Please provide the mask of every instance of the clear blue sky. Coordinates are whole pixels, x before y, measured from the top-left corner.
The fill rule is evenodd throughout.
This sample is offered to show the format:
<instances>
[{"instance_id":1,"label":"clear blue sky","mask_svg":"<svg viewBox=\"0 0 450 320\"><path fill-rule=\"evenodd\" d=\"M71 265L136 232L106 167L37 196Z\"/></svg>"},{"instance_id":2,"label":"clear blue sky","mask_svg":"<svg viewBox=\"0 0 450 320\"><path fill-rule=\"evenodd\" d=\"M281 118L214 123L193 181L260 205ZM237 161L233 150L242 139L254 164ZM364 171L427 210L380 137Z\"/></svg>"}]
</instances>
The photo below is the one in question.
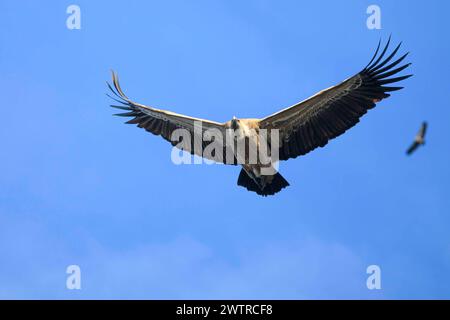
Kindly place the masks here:
<instances>
[{"instance_id":1,"label":"clear blue sky","mask_svg":"<svg viewBox=\"0 0 450 320\"><path fill-rule=\"evenodd\" d=\"M366 9L373 1L195 1L75 1L81 8L81 30L66 29L68 1L1 1L0 6L0 77L2 121L0 133L0 298L270 298L306 299L313 298L450 298L450 175L448 78L450 53L448 17L449 1L429 1L417 5L410 1L375 1L382 9L382 30L368 30ZM105 82L110 76L109 69L118 70L124 90L136 101L203 118L226 121L233 117L262 117L305 98L356 73L369 61L380 38L386 39L392 32L394 42L403 41L415 76L404 83L406 88L379 104L357 126L328 145L304 157L281 164L280 171L292 185L274 197L262 198L235 185L240 168L220 166L175 166L170 159L170 144L111 115ZM422 120L429 120L428 144L409 159L404 155ZM366 266L378 264L382 271L382 290L372 292L366 288ZM82 290L66 290L66 266L73 264L81 266Z\"/></svg>"}]
</instances>

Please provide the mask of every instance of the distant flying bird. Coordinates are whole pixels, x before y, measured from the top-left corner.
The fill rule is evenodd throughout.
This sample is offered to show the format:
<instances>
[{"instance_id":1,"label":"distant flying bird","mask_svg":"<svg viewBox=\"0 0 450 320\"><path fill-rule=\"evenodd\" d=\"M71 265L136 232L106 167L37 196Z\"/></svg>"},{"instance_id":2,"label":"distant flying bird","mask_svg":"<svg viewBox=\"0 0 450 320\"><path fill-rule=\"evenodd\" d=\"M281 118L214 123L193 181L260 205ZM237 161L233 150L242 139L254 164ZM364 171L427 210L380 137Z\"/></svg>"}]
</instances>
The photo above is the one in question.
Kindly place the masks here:
<instances>
[{"instance_id":1,"label":"distant flying bird","mask_svg":"<svg viewBox=\"0 0 450 320\"><path fill-rule=\"evenodd\" d=\"M355 125L364 114L382 100L390 96L390 92L399 90L404 87L386 86L410 77L411 75L392 77L410 66L410 63L397 67L409 53L391 62L399 50L401 43L384 59L390 43L390 38L380 54L380 42L373 57L367 66L358 73L337 85L321 91L305 100L262 119L238 119L234 117L228 122L223 123L191 117L133 102L122 91L116 74L113 72L112 79L114 88L108 83L109 87L117 98L112 98L121 104L111 106L128 111L117 115L133 118L126 123L133 124L163 138L179 148L205 158L232 165L241 164L242 168L237 184L263 196L273 195L290 184L278 173L266 174L263 169L268 167L272 168L277 158L268 164L259 159L257 163L250 162L246 154L242 162L237 161L236 149L231 148L234 158L230 160L215 157L213 153L205 154L209 142L202 139L202 133L211 129L223 133L224 137L232 129L235 135L233 142L219 141L224 154L230 151L231 144L252 139L257 142L259 148L264 143L269 150L272 145L276 146L270 138L259 139L255 133L266 130L270 132L275 131L279 132L278 147L274 148L278 150L279 160L286 160L304 155L319 147L323 147L331 140L342 134ZM195 139L181 147L171 139L174 129L186 129L195 138L199 138L201 142L196 144ZM195 130L195 123L201 123L201 131Z\"/></svg>"},{"instance_id":2,"label":"distant flying bird","mask_svg":"<svg viewBox=\"0 0 450 320\"><path fill-rule=\"evenodd\" d=\"M407 155L410 155L415 152L418 147L424 145L425 143L425 137L428 125L427 122L423 122L421 127L419 131L416 136L414 141L407 151Z\"/></svg>"}]
</instances>

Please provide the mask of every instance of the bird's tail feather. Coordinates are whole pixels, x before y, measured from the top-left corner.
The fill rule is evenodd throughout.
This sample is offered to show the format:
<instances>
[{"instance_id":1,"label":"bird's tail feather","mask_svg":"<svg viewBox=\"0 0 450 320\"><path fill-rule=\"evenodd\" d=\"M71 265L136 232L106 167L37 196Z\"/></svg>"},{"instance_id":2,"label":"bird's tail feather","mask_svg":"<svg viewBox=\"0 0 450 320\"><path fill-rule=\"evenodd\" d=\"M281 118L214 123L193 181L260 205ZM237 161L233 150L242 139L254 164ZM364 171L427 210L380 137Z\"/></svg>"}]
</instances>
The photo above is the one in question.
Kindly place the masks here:
<instances>
[{"instance_id":1,"label":"bird's tail feather","mask_svg":"<svg viewBox=\"0 0 450 320\"><path fill-rule=\"evenodd\" d=\"M262 181L270 176L264 176L257 178L257 182L250 177L244 169L242 169L239 176L237 184L245 188L250 191L256 192L258 195L265 196L273 195L281 191L285 187L289 186L289 183L284 179L282 175L277 172L273 177L269 177L273 180L269 181ZM263 185L265 187L259 187Z\"/></svg>"}]
</instances>

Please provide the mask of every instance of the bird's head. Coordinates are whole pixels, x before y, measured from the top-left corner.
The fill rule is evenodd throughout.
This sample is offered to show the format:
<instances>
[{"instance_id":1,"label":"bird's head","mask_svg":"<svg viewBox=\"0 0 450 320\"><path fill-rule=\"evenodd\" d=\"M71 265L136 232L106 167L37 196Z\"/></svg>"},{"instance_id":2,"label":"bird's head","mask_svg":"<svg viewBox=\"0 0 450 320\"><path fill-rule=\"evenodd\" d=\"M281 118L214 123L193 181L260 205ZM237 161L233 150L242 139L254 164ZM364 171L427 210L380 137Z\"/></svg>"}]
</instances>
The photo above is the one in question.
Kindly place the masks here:
<instances>
[{"instance_id":1,"label":"bird's head","mask_svg":"<svg viewBox=\"0 0 450 320\"><path fill-rule=\"evenodd\" d=\"M231 129L236 130L239 126L239 121L234 115L231 121L231 126L230 124Z\"/></svg>"}]
</instances>

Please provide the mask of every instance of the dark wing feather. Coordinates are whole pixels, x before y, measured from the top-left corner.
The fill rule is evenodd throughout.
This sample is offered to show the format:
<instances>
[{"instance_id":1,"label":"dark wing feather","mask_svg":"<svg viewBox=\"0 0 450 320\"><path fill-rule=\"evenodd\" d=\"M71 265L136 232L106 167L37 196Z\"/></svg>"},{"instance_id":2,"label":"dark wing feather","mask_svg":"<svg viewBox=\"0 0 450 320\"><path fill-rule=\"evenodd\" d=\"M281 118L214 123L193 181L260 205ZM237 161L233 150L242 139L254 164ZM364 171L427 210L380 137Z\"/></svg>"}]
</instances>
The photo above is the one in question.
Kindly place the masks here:
<instances>
[{"instance_id":1,"label":"dark wing feather","mask_svg":"<svg viewBox=\"0 0 450 320\"><path fill-rule=\"evenodd\" d=\"M402 87L387 86L410 77L411 75L392 77L407 68L410 63L397 67L405 58L408 53L391 62L399 50L401 43L396 47L392 53L383 60L389 47L390 39L378 57L380 43L376 52L369 64L359 73L335 86L320 92L306 100L272 115L260 120L260 127L268 129L280 129L280 147L279 154L280 160L285 160L306 154L318 147L323 147L332 139L342 134L355 125L363 115L380 101L390 96L390 92L402 89Z\"/></svg>"},{"instance_id":2,"label":"dark wing feather","mask_svg":"<svg viewBox=\"0 0 450 320\"><path fill-rule=\"evenodd\" d=\"M423 122L421 128L419 132L419 135L423 140L425 137L428 125L427 122Z\"/></svg>"},{"instance_id":3,"label":"dark wing feather","mask_svg":"<svg viewBox=\"0 0 450 320\"><path fill-rule=\"evenodd\" d=\"M125 95L120 86L117 75L113 71L112 76L113 86L107 83L114 96L107 95L120 105L111 105L111 107L118 108L127 112L116 114L117 116L130 117L133 118L125 123L130 124L135 124L139 127L155 135L158 135L168 141L174 146L180 146L179 141L172 141L172 133L177 129L185 129L189 131L191 139L191 143L182 145L182 149L193 154L203 157L204 148L212 142L203 139L203 135L205 131L210 129L219 130L223 138L220 142L223 147L222 157L217 157L213 153L212 157L205 155L208 159L221 162L226 162L226 152L227 152L225 140L226 134L225 124L212 121L190 117L164 110L158 109L133 102ZM234 158L229 164L235 165L238 162ZM201 129L197 125L201 123Z\"/></svg>"},{"instance_id":4,"label":"dark wing feather","mask_svg":"<svg viewBox=\"0 0 450 320\"><path fill-rule=\"evenodd\" d=\"M414 142L409 148L406 153L408 154L406 155L410 155L419 147L419 143L418 142Z\"/></svg>"}]
</instances>

